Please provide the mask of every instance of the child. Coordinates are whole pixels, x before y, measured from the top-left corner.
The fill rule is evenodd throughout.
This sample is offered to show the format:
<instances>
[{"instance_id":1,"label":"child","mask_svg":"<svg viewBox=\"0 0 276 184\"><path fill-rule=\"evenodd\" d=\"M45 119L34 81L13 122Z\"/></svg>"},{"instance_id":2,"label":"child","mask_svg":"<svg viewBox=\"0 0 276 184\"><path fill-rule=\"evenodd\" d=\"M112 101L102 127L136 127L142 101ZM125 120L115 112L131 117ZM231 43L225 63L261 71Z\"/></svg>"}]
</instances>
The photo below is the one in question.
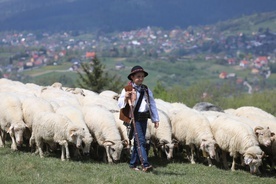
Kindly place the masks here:
<instances>
[{"instance_id":1,"label":"child","mask_svg":"<svg viewBox=\"0 0 276 184\"><path fill-rule=\"evenodd\" d=\"M138 171L141 170L137 167L140 163L142 166L142 171L147 172L153 170L152 165L149 164L148 159L146 147L146 142L145 137L147 126L147 121L149 117L155 125L155 129L159 127L159 117L153 95L151 90L147 86L143 84L144 78L149 74L140 66L134 66L131 70L130 74L128 75L129 83L122 91L118 100L118 105L121 110L120 113L120 119L127 123L132 123L134 131L134 145L129 165L131 169ZM133 111L134 119L131 115ZM135 120L135 123L130 121Z\"/></svg>"}]
</instances>

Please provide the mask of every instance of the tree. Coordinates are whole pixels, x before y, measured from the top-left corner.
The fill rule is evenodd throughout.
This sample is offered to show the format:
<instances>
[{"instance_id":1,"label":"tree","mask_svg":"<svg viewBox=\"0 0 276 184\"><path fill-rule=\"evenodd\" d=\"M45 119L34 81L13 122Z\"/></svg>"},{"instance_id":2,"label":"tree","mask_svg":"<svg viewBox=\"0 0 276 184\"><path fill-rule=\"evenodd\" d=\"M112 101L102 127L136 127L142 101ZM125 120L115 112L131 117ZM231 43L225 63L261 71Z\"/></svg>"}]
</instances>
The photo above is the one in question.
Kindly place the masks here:
<instances>
[{"instance_id":1,"label":"tree","mask_svg":"<svg viewBox=\"0 0 276 184\"><path fill-rule=\"evenodd\" d=\"M110 77L107 72L104 71L105 67L100 61L97 57L96 57L92 59L92 62L88 63L81 63L81 67L83 72L78 72L78 73L80 77L77 81L78 85L82 88L90 90L99 93L104 90L111 90L117 92L123 87L123 83L121 80L121 78L116 75Z\"/></svg>"}]
</instances>

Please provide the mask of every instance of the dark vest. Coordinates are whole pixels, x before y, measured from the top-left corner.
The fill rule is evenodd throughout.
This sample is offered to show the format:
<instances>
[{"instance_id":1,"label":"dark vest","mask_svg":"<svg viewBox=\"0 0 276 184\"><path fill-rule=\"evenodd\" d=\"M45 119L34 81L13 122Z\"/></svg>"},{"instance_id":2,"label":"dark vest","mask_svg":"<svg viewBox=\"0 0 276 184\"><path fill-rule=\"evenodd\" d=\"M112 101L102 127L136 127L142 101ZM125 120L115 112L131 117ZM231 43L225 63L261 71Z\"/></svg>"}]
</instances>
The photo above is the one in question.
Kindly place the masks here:
<instances>
[{"instance_id":1,"label":"dark vest","mask_svg":"<svg viewBox=\"0 0 276 184\"><path fill-rule=\"evenodd\" d=\"M125 107L121 109L120 108L120 112L119 119L125 122L130 123L131 118L130 117L130 107L128 103L127 103ZM124 87L125 91L132 91L133 87L132 85L128 85ZM146 94L149 98L148 90L147 90L148 88L145 84L144 86L146 90Z\"/></svg>"}]
</instances>

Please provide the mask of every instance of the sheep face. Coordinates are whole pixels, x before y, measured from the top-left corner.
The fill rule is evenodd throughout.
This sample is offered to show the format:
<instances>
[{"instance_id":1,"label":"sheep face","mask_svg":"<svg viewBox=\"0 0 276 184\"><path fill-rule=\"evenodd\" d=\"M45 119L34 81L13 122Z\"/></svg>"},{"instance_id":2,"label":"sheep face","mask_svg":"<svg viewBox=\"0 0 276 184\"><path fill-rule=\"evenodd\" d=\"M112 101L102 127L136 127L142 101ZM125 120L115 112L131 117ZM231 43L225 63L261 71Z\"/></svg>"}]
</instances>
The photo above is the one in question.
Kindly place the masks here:
<instances>
[{"instance_id":1,"label":"sheep face","mask_svg":"<svg viewBox=\"0 0 276 184\"><path fill-rule=\"evenodd\" d=\"M203 152L204 153L208 153L210 158L213 159L214 159L216 155L216 150L215 152L216 147L216 143L217 142L213 141L202 140L202 142L200 146L200 148Z\"/></svg>"},{"instance_id":2,"label":"sheep face","mask_svg":"<svg viewBox=\"0 0 276 184\"><path fill-rule=\"evenodd\" d=\"M259 128L255 128L255 133L257 137L258 141L261 144L259 145L263 145L267 147L271 145L271 138L275 135L274 133L270 131L269 127L265 128L261 128L263 127Z\"/></svg>"},{"instance_id":3,"label":"sheep face","mask_svg":"<svg viewBox=\"0 0 276 184\"><path fill-rule=\"evenodd\" d=\"M104 143L105 148L106 146L107 153L113 162L115 162L119 160L120 158L123 147L122 141L115 142L109 141L108 141Z\"/></svg>"},{"instance_id":4,"label":"sheep face","mask_svg":"<svg viewBox=\"0 0 276 184\"><path fill-rule=\"evenodd\" d=\"M247 149L243 155L244 159L244 163L250 167L250 173L253 174L259 174L260 172L258 168L262 163L262 158L264 157L265 153L261 150L259 146L252 146Z\"/></svg>"},{"instance_id":5,"label":"sheep face","mask_svg":"<svg viewBox=\"0 0 276 184\"><path fill-rule=\"evenodd\" d=\"M250 154L246 154L244 157L244 163L247 165L249 165L251 175L252 174L258 174L260 173L259 168L259 167L262 163L262 155L256 155L254 156Z\"/></svg>"},{"instance_id":6,"label":"sheep face","mask_svg":"<svg viewBox=\"0 0 276 184\"><path fill-rule=\"evenodd\" d=\"M89 137L84 137L82 141L83 141L84 145L83 150L82 150L84 155L89 155L90 151L90 149L92 141L92 137L91 136Z\"/></svg>"},{"instance_id":7,"label":"sheep face","mask_svg":"<svg viewBox=\"0 0 276 184\"><path fill-rule=\"evenodd\" d=\"M168 144L164 144L162 147L162 151L164 151L166 155L168 160L171 160L169 159L173 158L173 156L174 144L172 143L166 143Z\"/></svg>"},{"instance_id":8,"label":"sheep face","mask_svg":"<svg viewBox=\"0 0 276 184\"><path fill-rule=\"evenodd\" d=\"M11 125L11 126L8 131L8 134L9 132L10 136L15 137L16 142L17 146L18 146L22 145L23 141L23 134L26 128L26 126L23 122L22 124L18 123L17 124Z\"/></svg>"},{"instance_id":9,"label":"sheep face","mask_svg":"<svg viewBox=\"0 0 276 184\"><path fill-rule=\"evenodd\" d=\"M84 137L84 132L81 130L70 130L70 134L71 140L69 141L75 144L77 148L81 148L82 144L82 141Z\"/></svg>"}]
</instances>

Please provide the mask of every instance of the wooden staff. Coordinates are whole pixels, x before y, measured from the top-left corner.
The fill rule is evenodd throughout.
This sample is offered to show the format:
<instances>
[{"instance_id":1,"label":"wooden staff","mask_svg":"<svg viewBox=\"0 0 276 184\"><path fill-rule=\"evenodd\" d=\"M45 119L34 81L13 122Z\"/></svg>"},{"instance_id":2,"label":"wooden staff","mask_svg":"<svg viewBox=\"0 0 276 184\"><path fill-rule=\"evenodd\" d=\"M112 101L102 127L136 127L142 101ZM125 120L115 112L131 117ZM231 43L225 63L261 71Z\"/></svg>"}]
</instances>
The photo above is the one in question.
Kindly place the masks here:
<instances>
[{"instance_id":1,"label":"wooden staff","mask_svg":"<svg viewBox=\"0 0 276 184\"><path fill-rule=\"evenodd\" d=\"M142 153L141 148L140 142L138 136L136 125L134 113L134 107L132 103L130 97L128 100L128 103L130 107L131 118L130 123L132 122L133 127L134 131L135 138L137 146L139 158L141 163L142 168L144 168L143 161Z\"/></svg>"}]
</instances>

